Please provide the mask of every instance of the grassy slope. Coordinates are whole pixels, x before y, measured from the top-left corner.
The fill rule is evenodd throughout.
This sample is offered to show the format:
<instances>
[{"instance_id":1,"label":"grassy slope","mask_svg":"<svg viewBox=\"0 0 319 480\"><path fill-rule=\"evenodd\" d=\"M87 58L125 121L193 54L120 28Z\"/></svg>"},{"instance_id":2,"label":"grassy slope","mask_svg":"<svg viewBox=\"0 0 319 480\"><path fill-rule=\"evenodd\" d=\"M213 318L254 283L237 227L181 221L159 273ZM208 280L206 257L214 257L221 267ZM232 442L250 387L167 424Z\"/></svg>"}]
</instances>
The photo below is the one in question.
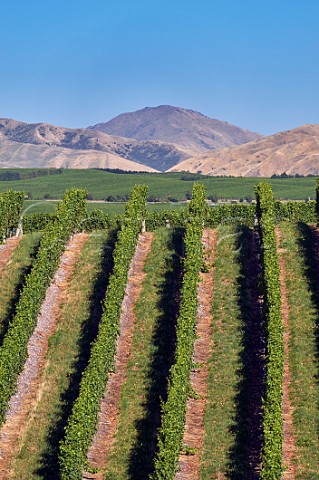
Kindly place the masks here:
<instances>
[{"instance_id":1,"label":"grassy slope","mask_svg":"<svg viewBox=\"0 0 319 480\"><path fill-rule=\"evenodd\" d=\"M9 321L14 311L14 309L19 297L19 293L22 287L26 273L29 271L35 253L40 241L41 234L37 233L32 234L28 234L23 237L13 253L11 258L0 275L0 344Z\"/></svg>"},{"instance_id":2,"label":"grassy slope","mask_svg":"<svg viewBox=\"0 0 319 480\"><path fill-rule=\"evenodd\" d=\"M111 263L110 259L113 241L106 241L107 233L93 233L85 246L76 267L67 295L68 301L60 310L58 327L49 342L49 348L42 387L42 395L30 422L25 436L21 441L21 450L13 466L13 473L12 478L19 480L54 479L58 478L57 469L57 453L58 443L63 431L66 419L76 395L81 373L87 361L90 343L96 332L96 324L101 314L100 302L104 295Z\"/></svg>"},{"instance_id":3,"label":"grassy slope","mask_svg":"<svg viewBox=\"0 0 319 480\"><path fill-rule=\"evenodd\" d=\"M297 465L298 479L309 480L319 480L319 439L318 430L319 408L318 401L319 395L318 372L318 352L316 342L316 327L318 323L318 306L314 300L313 293L318 297L318 291L314 293L309 283L305 256L307 249L309 254L309 246L308 227L305 227L305 234L301 232L296 225L285 223L281 226L282 238L281 247L286 249L284 256L286 268L288 296L290 309L290 327L291 331L290 350L290 359L292 380L291 389L292 404L294 409L294 429L298 451L298 460Z\"/></svg>"},{"instance_id":4,"label":"grassy slope","mask_svg":"<svg viewBox=\"0 0 319 480\"><path fill-rule=\"evenodd\" d=\"M240 267L236 250L237 237L228 235L234 232L228 227L220 227L218 234L219 242L217 247L215 264L212 308L213 318L213 344L209 375L209 387L205 417L205 433L202 459L201 480L223 479L229 470L230 453L235 447L236 436L235 432L236 428L236 398L239 384L242 380L240 372L241 368L242 334L243 325L239 303L239 291L238 278L240 274Z\"/></svg>"},{"instance_id":5,"label":"grassy slope","mask_svg":"<svg viewBox=\"0 0 319 480\"><path fill-rule=\"evenodd\" d=\"M126 381L121 392L119 426L115 441L115 447L108 463L106 479L127 480L147 480L152 469L152 463L156 437L156 430L159 425L160 417L160 396L165 397L166 383L166 378L172 358L172 345L174 341L174 310L176 290L178 281L177 271L179 264L178 258L174 252L174 239L172 244L172 231L161 229L156 231L151 252L146 262L145 269L147 274L141 295L135 309L137 319L134 332L132 354L129 362Z\"/></svg>"},{"instance_id":6,"label":"grassy slope","mask_svg":"<svg viewBox=\"0 0 319 480\"><path fill-rule=\"evenodd\" d=\"M116 174L108 172L95 170L64 170L62 174L39 177L32 179L13 181L0 181L0 192L9 189L19 190L32 193L34 199L41 198L47 194L54 198L61 198L66 188L85 188L96 199L103 199L112 194L128 194L136 183L146 183L149 187L149 194L163 197L174 196L179 199L185 199L185 193L191 191L193 182L181 180L182 173L158 174ZM254 187L257 182L257 178L231 178L203 177L197 176L199 180L205 185L208 195L214 195L225 198L238 198L248 196L254 196ZM315 178L293 179L278 179L270 180L272 185L275 196L279 199L303 199L309 197L314 197L315 185Z\"/></svg>"}]
</instances>

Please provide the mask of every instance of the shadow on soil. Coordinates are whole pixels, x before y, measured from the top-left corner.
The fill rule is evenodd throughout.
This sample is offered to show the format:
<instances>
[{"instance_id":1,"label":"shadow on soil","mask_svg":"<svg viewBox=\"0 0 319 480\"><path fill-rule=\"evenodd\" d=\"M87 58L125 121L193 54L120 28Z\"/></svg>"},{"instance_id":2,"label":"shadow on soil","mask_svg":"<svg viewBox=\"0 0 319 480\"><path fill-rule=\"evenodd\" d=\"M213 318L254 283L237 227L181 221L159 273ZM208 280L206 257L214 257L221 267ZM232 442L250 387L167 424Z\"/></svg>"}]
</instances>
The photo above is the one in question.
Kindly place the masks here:
<instances>
[{"instance_id":1,"label":"shadow on soil","mask_svg":"<svg viewBox=\"0 0 319 480\"><path fill-rule=\"evenodd\" d=\"M109 234L104 246L100 268L100 272L92 289L92 295L90 299L90 314L87 321L83 323L81 335L78 343L79 347L79 356L73 367L74 372L70 379L68 388L63 394L61 398L61 410L57 414L59 421L52 428L49 432L46 443L48 446L40 461L42 466L36 473L41 478L48 480L58 480L60 477L58 471L58 465L59 443L62 439L64 435L64 431L68 418L71 413L74 402L78 396L81 377L88 363L90 355L90 346L97 334L98 330L98 326L103 312L102 305L110 276L113 268L113 259L112 257L117 235L117 231L111 231Z\"/></svg>"},{"instance_id":2,"label":"shadow on soil","mask_svg":"<svg viewBox=\"0 0 319 480\"><path fill-rule=\"evenodd\" d=\"M235 425L232 431L235 435L235 445L229 456L229 461L227 477L232 480L260 480L260 466L263 436L262 431L262 399L264 391L265 372L264 351L264 341L262 321L263 316L262 305L259 295L260 261L259 262L260 248L258 234L247 227L241 226L237 246L240 250L239 259L240 264L239 289L239 298L241 313L243 321L243 347L241 355L242 368L240 372L241 380L238 386L238 394L236 398L237 412L235 420Z\"/></svg>"},{"instance_id":3,"label":"shadow on soil","mask_svg":"<svg viewBox=\"0 0 319 480\"><path fill-rule=\"evenodd\" d=\"M2 320L1 319L0 332L0 348L4 338L8 330L9 325L11 321L15 314L16 308L20 298L20 294L22 289L25 284L26 278L30 272L32 268L32 264L36 256L39 249L40 241L40 236L35 246L31 250L29 255L31 260L29 265L22 269L12 297Z\"/></svg>"},{"instance_id":4,"label":"shadow on soil","mask_svg":"<svg viewBox=\"0 0 319 480\"><path fill-rule=\"evenodd\" d=\"M319 359L319 232L318 228L306 224L302 222L298 222L298 227L301 234L299 241L299 245L305 261L305 274L307 277L311 293L312 300L317 312L317 320L314 331L316 332L317 355Z\"/></svg>"},{"instance_id":5,"label":"shadow on soil","mask_svg":"<svg viewBox=\"0 0 319 480\"><path fill-rule=\"evenodd\" d=\"M176 324L179 308L181 277L181 257L183 253L183 229L173 229L172 234L170 248L174 253L167 266L167 272L164 280L161 286L160 299L158 307L162 313L157 322L152 340L155 347L155 354L149 369L148 376L151 381L151 386L145 401L146 416L136 424L136 428L138 432L137 438L134 449L131 451L128 476L130 480L148 480L150 475L153 471L154 457L156 450L156 442L157 432L161 422L161 399L165 402L167 391L167 381L170 368L173 362L176 345Z\"/></svg>"}]
</instances>

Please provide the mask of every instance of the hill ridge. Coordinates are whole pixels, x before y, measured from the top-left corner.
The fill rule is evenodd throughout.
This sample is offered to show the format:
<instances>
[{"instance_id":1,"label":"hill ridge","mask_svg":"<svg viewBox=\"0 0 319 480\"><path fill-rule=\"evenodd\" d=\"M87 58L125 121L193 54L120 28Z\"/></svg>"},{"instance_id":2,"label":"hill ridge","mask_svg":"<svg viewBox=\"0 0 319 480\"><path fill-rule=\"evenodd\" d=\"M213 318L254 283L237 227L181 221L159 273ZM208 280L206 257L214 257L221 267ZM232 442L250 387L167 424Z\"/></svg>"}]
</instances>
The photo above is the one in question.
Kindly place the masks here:
<instances>
[{"instance_id":1,"label":"hill ridge","mask_svg":"<svg viewBox=\"0 0 319 480\"><path fill-rule=\"evenodd\" d=\"M306 124L299 127L272 135L241 145L193 156L173 167L168 171L187 171L212 175L253 176L262 176L269 177L275 174L286 173L290 175L306 175L310 174L319 175L319 124Z\"/></svg>"}]
</instances>

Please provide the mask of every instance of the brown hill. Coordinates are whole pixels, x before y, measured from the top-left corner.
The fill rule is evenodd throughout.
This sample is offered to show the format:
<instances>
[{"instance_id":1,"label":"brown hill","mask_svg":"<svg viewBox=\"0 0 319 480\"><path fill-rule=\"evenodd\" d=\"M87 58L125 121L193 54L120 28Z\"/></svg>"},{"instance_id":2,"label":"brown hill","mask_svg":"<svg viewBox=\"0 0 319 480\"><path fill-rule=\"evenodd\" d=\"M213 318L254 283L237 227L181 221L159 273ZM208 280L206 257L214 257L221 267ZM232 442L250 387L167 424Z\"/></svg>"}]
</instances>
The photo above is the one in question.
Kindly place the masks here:
<instances>
[{"instance_id":1,"label":"brown hill","mask_svg":"<svg viewBox=\"0 0 319 480\"><path fill-rule=\"evenodd\" d=\"M301 127L283 132L235 147L227 148L212 152L192 157L171 168L169 171L185 171L196 172L211 175L256 176L271 176L274 174L280 174L285 172L291 175L299 174L304 175L310 174L319 175L319 125L305 125Z\"/></svg>"},{"instance_id":2,"label":"brown hill","mask_svg":"<svg viewBox=\"0 0 319 480\"><path fill-rule=\"evenodd\" d=\"M44 145L34 145L30 143L20 143L0 138L0 168L34 168L38 167L67 168L109 168L141 172L157 172L157 170L121 157L111 153L103 152L96 150L74 150L67 148Z\"/></svg>"},{"instance_id":3,"label":"brown hill","mask_svg":"<svg viewBox=\"0 0 319 480\"><path fill-rule=\"evenodd\" d=\"M20 144L41 146L46 147L39 150L39 162L42 154L46 158L66 155L68 162L76 160L77 164L84 163L82 168L86 168L85 152L87 151L89 156L87 162L91 164L95 155L97 155L97 162L104 162L111 158L115 168L126 169L126 163L123 159L132 161L129 165L132 170L134 162L150 167L150 169L135 167L134 170L148 170L152 169L164 171L195 153L182 147L158 141L140 141L119 137L111 136L105 133L84 129L73 129L54 126L44 123L30 124L10 119L0 119L0 142L6 140ZM1 156L4 161L5 143L1 148ZM56 147L65 150L59 152L53 148L52 153L50 147ZM98 155L96 151L106 153L110 155ZM14 152L22 151L16 147ZM26 152L23 159L27 160ZM24 152L31 151L29 147ZM68 152L67 149L75 152Z\"/></svg>"},{"instance_id":4,"label":"brown hill","mask_svg":"<svg viewBox=\"0 0 319 480\"><path fill-rule=\"evenodd\" d=\"M172 143L194 151L199 153L209 150L217 149L244 143L261 138L261 135L238 127L223 121L212 119L196 111L165 105L155 107L149 107L133 112L122 114L107 122L98 124L88 128L93 130L107 133L111 135L115 135L133 138L141 141L150 140L154 140Z\"/></svg>"}]
</instances>

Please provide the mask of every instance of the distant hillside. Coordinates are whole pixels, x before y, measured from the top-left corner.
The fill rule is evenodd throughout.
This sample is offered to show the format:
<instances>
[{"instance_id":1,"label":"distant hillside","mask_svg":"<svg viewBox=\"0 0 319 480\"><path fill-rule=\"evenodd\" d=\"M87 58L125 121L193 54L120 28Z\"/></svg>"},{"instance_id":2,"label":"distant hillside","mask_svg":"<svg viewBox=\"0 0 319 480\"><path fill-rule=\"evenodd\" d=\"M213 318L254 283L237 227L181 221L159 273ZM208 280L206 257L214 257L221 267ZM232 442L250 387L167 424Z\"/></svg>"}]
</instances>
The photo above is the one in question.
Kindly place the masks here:
<instances>
[{"instance_id":1,"label":"distant hillside","mask_svg":"<svg viewBox=\"0 0 319 480\"><path fill-rule=\"evenodd\" d=\"M30 124L10 119L0 119L0 159L2 163L8 159L12 148L15 153L15 160L18 161L19 152L23 153L23 162L35 161L42 163L59 157L58 163L75 161L79 167L88 168L94 159L96 163L110 162L112 158L112 168L118 168L127 169L126 161L130 160L129 167L137 171L146 170L151 170L140 166L133 166L132 161L157 170L164 171L195 153L182 147L158 141L147 141L143 142L132 139L112 136L101 132L84 129L73 129L54 126L44 123ZM8 153L9 144L4 142L4 140L17 143L14 147L11 143ZM39 150L30 149L30 145L41 146ZM36 154L36 158L27 155L32 150L32 155ZM26 166L39 166L37 162ZM21 144L27 147L22 149ZM102 152L109 155L101 155ZM43 166L51 166L44 163ZM89 157L85 158L86 152Z\"/></svg>"},{"instance_id":2,"label":"distant hillside","mask_svg":"<svg viewBox=\"0 0 319 480\"><path fill-rule=\"evenodd\" d=\"M124 114L112 120L115 134L121 126L127 128L124 133L141 137L152 132L154 137L167 134L167 140L183 142L183 145L155 140L147 140L128 138L106 133L95 129L73 129L54 126L44 123L30 124L10 119L0 119L0 167L41 167L88 168L107 168L138 171L183 171L198 172L210 175L253 176L269 176L282 173L306 175L310 174L319 175L319 125L308 125L267 137L263 137L223 122L209 119L197 112L166 106L149 108L130 114ZM207 151L209 142L230 143L230 132L233 142L246 141L253 135L254 140L239 145ZM216 127L214 135L210 129L214 123ZM217 135L217 125L221 130Z\"/></svg>"},{"instance_id":3,"label":"distant hillside","mask_svg":"<svg viewBox=\"0 0 319 480\"><path fill-rule=\"evenodd\" d=\"M262 135L240 128L226 122L209 118L198 112L181 108L165 105L155 107L148 107L134 112L124 113L105 123L100 123L89 128L89 129L114 135L133 138L141 141L150 140L163 141L182 146L195 152L201 152L241 144L261 138Z\"/></svg>"},{"instance_id":4,"label":"distant hillside","mask_svg":"<svg viewBox=\"0 0 319 480\"><path fill-rule=\"evenodd\" d=\"M131 171L158 171L149 167L117 156L113 154L94 150L75 150L53 146L28 144L15 142L7 140L0 139L0 168L43 168L47 167L56 168L70 168L75 169L98 168L107 168Z\"/></svg>"},{"instance_id":5,"label":"distant hillside","mask_svg":"<svg viewBox=\"0 0 319 480\"><path fill-rule=\"evenodd\" d=\"M274 174L280 174L284 172L291 175L299 174L304 175L312 174L319 175L319 125L305 125L301 127L272 135L243 145L224 149L192 157L171 168L170 171L184 171L196 172L211 175L254 176L271 176Z\"/></svg>"}]
</instances>

